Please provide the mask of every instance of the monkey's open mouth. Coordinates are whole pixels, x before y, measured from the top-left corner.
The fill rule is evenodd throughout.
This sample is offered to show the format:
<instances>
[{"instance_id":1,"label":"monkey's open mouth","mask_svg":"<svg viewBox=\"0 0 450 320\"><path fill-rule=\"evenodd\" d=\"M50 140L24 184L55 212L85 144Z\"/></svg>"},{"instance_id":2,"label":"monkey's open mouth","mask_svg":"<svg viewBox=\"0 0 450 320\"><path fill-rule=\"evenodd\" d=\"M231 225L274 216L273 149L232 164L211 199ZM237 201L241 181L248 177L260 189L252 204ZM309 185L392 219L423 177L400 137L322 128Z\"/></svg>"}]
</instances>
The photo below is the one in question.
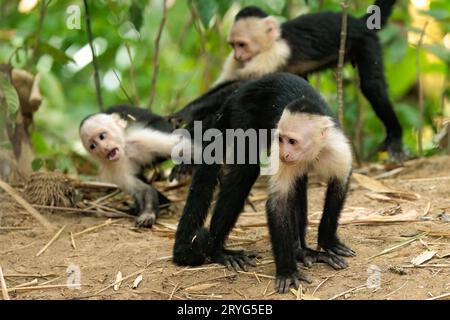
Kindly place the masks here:
<instances>
[{"instance_id":1,"label":"monkey's open mouth","mask_svg":"<svg viewBox=\"0 0 450 320\"><path fill-rule=\"evenodd\" d=\"M107 155L107 159L111 161L115 161L119 159L119 149L117 148L115 148L111 150Z\"/></svg>"}]
</instances>

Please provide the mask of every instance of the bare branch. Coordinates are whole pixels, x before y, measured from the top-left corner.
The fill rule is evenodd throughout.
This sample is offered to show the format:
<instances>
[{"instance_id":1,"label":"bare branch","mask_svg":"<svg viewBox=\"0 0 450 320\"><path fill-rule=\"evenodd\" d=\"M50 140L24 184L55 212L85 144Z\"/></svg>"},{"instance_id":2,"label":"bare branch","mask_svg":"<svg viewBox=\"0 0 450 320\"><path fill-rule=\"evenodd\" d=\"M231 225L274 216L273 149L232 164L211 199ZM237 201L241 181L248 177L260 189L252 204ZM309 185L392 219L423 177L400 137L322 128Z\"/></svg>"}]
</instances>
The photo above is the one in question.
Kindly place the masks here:
<instances>
[{"instance_id":1,"label":"bare branch","mask_svg":"<svg viewBox=\"0 0 450 320\"><path fill-rule=\"evenodd\" d=\"M417 76L418 85L419 103L419 116L418 139L418 144L419 154L422 158L423 154L423 129L424 107L423 89L421 77L420 60L420 53L426 28L428 24L428 21L426 21L423 27L416 49L416 54Z\"/></svg>"},{"instance_id":2,"label":"bare branch","mask_svg":"<svg viewBox=\"0 0 450 320\"><path fill-rule=\"evenodd\" d=\"M343 70L345 54L345 50L347 31L347 16L348 2L346 1L340 4L342 8L341 30L340 37L340 41L339 56L337 70L337 84L338 106L338 119L340 124L343 125Z\"/></svg>"},{"instance_id":3,"label":"bare branch","mask_svg":"<svg viewBox=\"0 0 450 320\"><path fill-rule=\"evenodd\" d=\"M159 68L159 59L160 41L167 17L167 0L163 0L163 12L157 36L155 40L154 48L153 61L153 73L151 83L150 94L147 107L148 110L151 111L155 96L156 92L156 85Z\"/></svg>"},{"instance_id":4,"label":"bare branch","mask_svg":"<svg viewBox=\"0 0 450 320\"><path fill-rule=\"evenodd\" d=\"M88 5L87 0L83 0L85 9L85 14L86 28L88 36L89 44L91 49L93 62L94 74L94 81L95 81L97 101L99 106L100 111L104 110L103 100L102 99L100 81L99 76L99 72L95 51L93 45L93 36L92 32L91 23Z\"/></svg>"},{"instance_id":5,"label":"bare branch","mask_svg":"<svg viewBox=\"0 0 450 320\"><path fill-rule=\"evenodd\" d=\"M136 75L134 63L131 52L129 44L126 40L125 42L125 46L130 62L130 68L129 72L130 80L132 88L132 96L134 104L134 105L138 106L140 103L140 99L138 93L136 82Z\"/></svg>"},{"instance_id":6,"label":"bare branch","mask_svg":"<svg viewBox=\"0 0 450 320\"><path fill-rule=\"evenodd\" d=\"M51 0L46 1L44 0L41 3L40 12L39 23L36 31L34 44L33 49L32 58L30 62L36 64L40 43L40 37L43 24L46 15L47 9L51 1Z\"/></svg>"}]
</instances>

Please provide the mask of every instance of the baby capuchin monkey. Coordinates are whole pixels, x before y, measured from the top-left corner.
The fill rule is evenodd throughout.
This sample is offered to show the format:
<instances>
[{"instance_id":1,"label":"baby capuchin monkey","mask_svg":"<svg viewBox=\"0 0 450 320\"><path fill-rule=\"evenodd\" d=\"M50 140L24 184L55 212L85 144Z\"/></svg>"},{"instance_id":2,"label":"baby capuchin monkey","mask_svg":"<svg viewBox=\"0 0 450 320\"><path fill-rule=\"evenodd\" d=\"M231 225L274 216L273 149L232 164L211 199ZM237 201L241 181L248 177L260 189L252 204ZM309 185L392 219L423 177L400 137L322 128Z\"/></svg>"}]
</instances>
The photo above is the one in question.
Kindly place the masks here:
<instances>
[{"instance_id":1,"label":"baby capuchin monkey","mask_svg":"<svg viewBox=\"0 0 450 320\"><path fill-rule=\"evenodd\" d=\"M312 73L337 66L340 45L341 13L331 12L323 12L303 15L280 24L276 19L257 7L249 6L238 12L228 38L232 51L226 60L216 84L231 80L257 78L269 73L284 71L296 74L305 78ZM376 0L375 4L380 9L378 13L379 23L374 29L369 29L369 19L374 19L370 13L360 18L349 15L345 53L345 61L349 61L358 68L361 84L361 90L386 128L387 137L377 150L387 150L394 161L401 163L404 157L402 138L402 128L394 112L392 104L388 97L387 86L384 76L382 49L376 33L385 25L392 11L395 0Z\"/></svg>"},{"instance_id":2,"label":"baby capuchin monkey","mask_svg":"<svg viewBox=\"0 0 450 320\"><path fill-rule=\"evenodd\" d=\"M85 118L80 124L79 133L84 147L100 165L100 176L105 180L117 184L120 189L134 197L137 212L136 225L140 227L151 227L158 217L160 204L170 201L150 185L144 182L143 171L147 167L170 157L172 148L180 141L181 137L171 134L173 129L169 123L163 118L136 107L118 106L110 109L105 113L96 113Z\"/></svg>"},{"instance_id":3,"label":"baby capuchin monkey","mask_svg":"<svg viewBox=\"0 0 450 320\"><path fill-rule=\"evenodd\" d=\"M297 270L296 261L301 261L308 267L317 262L325 262L337 269L347 268L347 262L338 256L354 256L355 252L341 242L337 236L338 218L343 207L347 192L352 164L352 155L350 146L346 138L325 106L307 98L300 98L286 106L277 125L279 144L272 144L271 154L279 156L279 167L277 173L270 178L269 191L269 197L266 206L268 221L276 267L276 288L279 293L286 293L292 284L297 288L300 280L309 281L307 277ZM328 183L323 214L319 227L318 240L318 251L308 248L305 238L307 223L307 186L309 173L316 173Z\"/></svg>"}]
</instances>

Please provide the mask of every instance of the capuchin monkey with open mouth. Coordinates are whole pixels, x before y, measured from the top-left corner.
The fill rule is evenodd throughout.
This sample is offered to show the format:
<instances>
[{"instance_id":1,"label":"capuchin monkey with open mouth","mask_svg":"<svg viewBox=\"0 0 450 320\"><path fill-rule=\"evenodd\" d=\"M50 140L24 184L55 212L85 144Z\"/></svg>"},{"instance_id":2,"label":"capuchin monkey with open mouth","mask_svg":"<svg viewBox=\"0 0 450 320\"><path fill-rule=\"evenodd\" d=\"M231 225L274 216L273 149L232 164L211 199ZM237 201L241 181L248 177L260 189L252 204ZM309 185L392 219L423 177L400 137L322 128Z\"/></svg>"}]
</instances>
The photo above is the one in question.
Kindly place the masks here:
<instances>
[{"instance_id":1,"label":"capuchin monkey with open mouth","mask_svg":"<svg viewBox=\"0 0 450 320\"><path fill-rule=\"evenodd\" d=\"M268 148L272 156L280 157L280 165L277 172L271 177L267 210L269 228L276 265L276 287L279 292L286 293L291 285L298 286L300 280L307 280L306 276L298 272L296 262L301 261L308 267L317 262L324 262L337 269L347 268L347 262L340 256L354 256L355 252L340 241L337 235L338 219L346 197L352 162L352 154L347 140L334 120L331 112L319 93L300 77L286 73L275 73L247 82L238 88L224 103L217 113L213 128L219 130L215 137L224 136L228 130L264 130L279 129L279 151L270 146L270 137ZM207 260L225 265L230 268L247 270L247 266L254 265L254 253L225 249L225 243L243 208L246 199L260 172L259 153L261 140L255 141L246 140L245 150L250 150L250 144L258 149L256 163L249 162L250 152L245 153L246 163L227 162L226 158L219 162L199 164L195 171L185 207L177 229L173 257L175 264L193 266L203 264ZM318 173L327 183L325 202L318 234L318 250L309 249L305 240L307 221L307 175L313 172ZM219 190L208 231L203 226L220 176ZM226 140L226 151L236 147L233 141ZM223 162L227 170L222 170Z\"/></svg>"},{"instance_id":2,"label":"capuchin monkey with open mouth","mask_svg":"<svg viewBox=\"0 0 450 320\"><path fill-rule=\"evenodd\" d=\"M232 50L225 62L220 76L216 84L236 80L258 78L266 74L279 71L284 71L296 74L305 78L312 73L337 66L339 54L341 25L341 13L333 12L323 12L303 15L280 24L276 19L257 7L250 6L242 9L236 16L228 40ZM402 138L402 128L393 109L392 104L388 97L387 86L384 76L382 49L376 33L385 25L392 11L395 0L376 0L374 4L379 8L379 24L378 29L368 29L368 19L373 19L372 15L368 14L360 18L348 15L348 23L345 54L345 61L349 61L358 68L362 92L372 106L376 114L383 123L386 129L386 137L383 143L379 146L378 151L388 151L391 159L399 163L403 163L404 157Z\"/></svg>"},{"instance_id":3,"label":"capuchin monkey with open mouth","mask_svg":"<svg viewBox=\"0 0 450 320\"><path fill-rule=\"evenodd\" d=\"M105 180L117 184L120 189L134 197L137 212L136 225L140 227L150 227L155 223L159 213L159 205L171 202L145 181L143 170L150 166L169 158L173 147L181 141L182 137L172 134L172 126L163 118L136 107L118 106L109 109L106 113L96 113L85 118L80 124L79 133L84 147L99 164L100 168L100 176Z\"/></svg>"}]
</instances>

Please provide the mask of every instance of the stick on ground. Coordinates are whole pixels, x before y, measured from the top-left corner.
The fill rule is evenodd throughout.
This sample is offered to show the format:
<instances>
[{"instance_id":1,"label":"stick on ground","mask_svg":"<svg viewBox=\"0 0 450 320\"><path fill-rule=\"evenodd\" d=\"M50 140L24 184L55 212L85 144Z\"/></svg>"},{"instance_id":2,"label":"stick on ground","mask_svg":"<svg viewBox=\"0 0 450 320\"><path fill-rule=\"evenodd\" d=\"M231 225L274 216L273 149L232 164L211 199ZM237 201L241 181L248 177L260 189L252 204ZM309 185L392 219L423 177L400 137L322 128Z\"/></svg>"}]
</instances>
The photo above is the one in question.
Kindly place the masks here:
<instances>
[{"instance_id":1,"label":"stick on ground","mask_svg":"<svg viewBox=\"0 0 450 320\"><path fill-rule=\"evenodd\" d=\"M47 231L52 232L56 229L55 228L52 223L51 223L44 217L34 208L31 205L31 204L18 194L18 192L14 189L7 183L2 180L0 180L0 187L12 197L21 205L25 208L27 212L31 214L34 218L44 226Z\"/></svg>"},{"instance_id":2,"label":"stick on ground","mask_svg":"<svg viewBox=\"0 0 450 320\"><path fill-rule=\"evenodd\" d=\"M45 252L52 243L56 241L63 231L65 229L66 225L64 225L52 238L36 255L36 257L40 256L41 254Z\"/></svg>"},{"instance_id":3,"label":"stick on ground","mask_svg":"<svg viewBox=\"0 0 450 320\"><path fill-rule=\"evenodd\" d=\"M9 293L8 295L8 290L6 284L3 274L3 272L1 266L0 267L0 283L2 291L3 299L6 300L10 300Z\"/></svg>"}]
</instances>

